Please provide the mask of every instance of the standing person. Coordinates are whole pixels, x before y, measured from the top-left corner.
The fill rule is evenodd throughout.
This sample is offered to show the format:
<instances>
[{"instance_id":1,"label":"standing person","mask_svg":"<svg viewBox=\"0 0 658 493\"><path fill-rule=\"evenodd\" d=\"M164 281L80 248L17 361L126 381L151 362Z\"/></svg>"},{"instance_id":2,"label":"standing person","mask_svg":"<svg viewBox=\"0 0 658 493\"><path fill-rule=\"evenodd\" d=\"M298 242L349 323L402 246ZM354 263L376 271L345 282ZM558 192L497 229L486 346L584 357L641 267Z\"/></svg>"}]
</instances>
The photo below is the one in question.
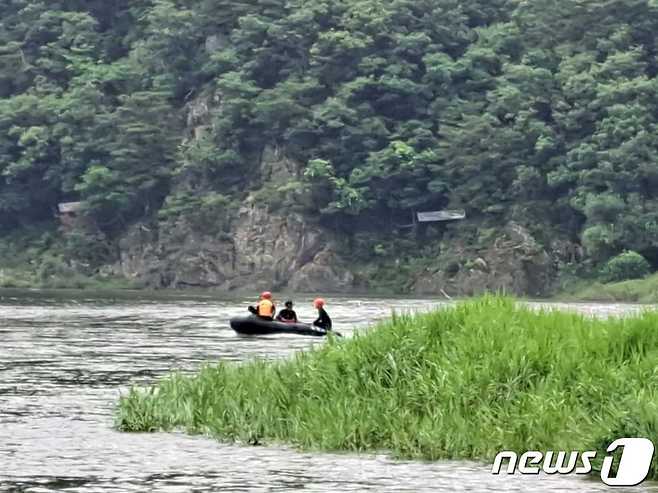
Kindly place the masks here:
<instances>
[{"instance_id":1,"label":"standing person","mask_svg":"<svg viewBox=\"0 0 658 493\"><path fill-rule=\"evenodd\" d=\"M255 314L259 317L268 320L274 320L274 317L276 309L274 304L272 300L272 292L266 291L261 293L259 301L256 308L250 306L249 309L250 312Z\"/></svg>"},{"instance_id":2,"label":"standing person","mask_svg":"<svg viewBox=\"0 0 658 493\"><path fill-rule=\"evenodd\" d=\"M332 331L332 323L331 319L328 314L324 308L325 302L322 298L318 298L314 300L314 306L318 311L318 318L312 324L327 331Z\"/></svg>"},{"instance_id":3,"label":"standing person","mask_svg":"<svg viewBox=\"0 0 658 493\"><path fill-rule=\"evenodd\" d=\"M276 318L279 321L287 323L297 323L298 321L296 313L293 309L293 301L285 301L285 308L279 312Z\"/></svg>"}]
</instances>

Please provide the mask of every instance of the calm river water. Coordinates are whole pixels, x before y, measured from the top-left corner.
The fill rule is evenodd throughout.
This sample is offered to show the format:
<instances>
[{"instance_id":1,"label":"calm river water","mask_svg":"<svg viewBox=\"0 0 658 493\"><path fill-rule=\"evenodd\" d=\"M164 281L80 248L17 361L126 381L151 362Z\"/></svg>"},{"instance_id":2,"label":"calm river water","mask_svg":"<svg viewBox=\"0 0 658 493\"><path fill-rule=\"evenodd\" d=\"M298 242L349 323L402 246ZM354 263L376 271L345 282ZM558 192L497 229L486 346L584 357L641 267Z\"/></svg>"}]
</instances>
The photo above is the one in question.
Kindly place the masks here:
<instances>
[{"instance_id":1,"label":"calm river water","mask_svg":"<svg viewBox=\"0 0 658 493\"><path fill-rule=\"evenodd\" d=\"M229 317L246 309L247 299L217 300L210 296L151 298L145 293L94 294L79 292L0 291L0 491L40 492L53 491L82 492L111 491L121 492L304 491L448 492L463 491L612 491L600 483L569 477L495 477L490 474L490 465L464 462L399 462L377 455L348 455L305 453L279 447L240 447L180 434L126 434L113 431L113 413L119 395L134 384L148 384L173 369L192 371L205 362L221 360L244 360L254 357L281 358L323 341L293 336L239 338L228 326ZM395 310L423 310L440 303L432 300L330 299L329 309L338 330L348 337L356 326L363 327ZM593 314L621 313L637 307L614 305L572 305ZM312 315L309 297L298 297L300 318L309 320ZM627 491L658 491L655 486L647 485Z\"/></svg>"}]
</instances>

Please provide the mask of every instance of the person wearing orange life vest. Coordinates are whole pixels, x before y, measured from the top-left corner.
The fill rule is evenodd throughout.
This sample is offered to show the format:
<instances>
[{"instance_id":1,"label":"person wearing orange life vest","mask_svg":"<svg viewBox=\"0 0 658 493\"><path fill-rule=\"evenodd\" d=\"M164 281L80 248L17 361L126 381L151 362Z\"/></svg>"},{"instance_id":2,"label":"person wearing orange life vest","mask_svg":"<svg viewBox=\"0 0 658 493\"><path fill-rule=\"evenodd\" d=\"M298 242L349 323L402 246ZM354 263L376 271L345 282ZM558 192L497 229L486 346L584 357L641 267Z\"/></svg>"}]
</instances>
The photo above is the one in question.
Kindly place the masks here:
<instances>
[{"instance_id":1,"label":"person wearing orange life vest","mask_svg":"<svg viewBox=\"0 0 658 493\"><path fill-rule=\"evenodd\" d=\"M272 300L272 292L266 291L261 293L259 302L255 308L251 306L249 307L249 311L257 315L258 317L269 320L274 320L274 316L276 311L276 308Z\"/></svg>"}]
</instances>

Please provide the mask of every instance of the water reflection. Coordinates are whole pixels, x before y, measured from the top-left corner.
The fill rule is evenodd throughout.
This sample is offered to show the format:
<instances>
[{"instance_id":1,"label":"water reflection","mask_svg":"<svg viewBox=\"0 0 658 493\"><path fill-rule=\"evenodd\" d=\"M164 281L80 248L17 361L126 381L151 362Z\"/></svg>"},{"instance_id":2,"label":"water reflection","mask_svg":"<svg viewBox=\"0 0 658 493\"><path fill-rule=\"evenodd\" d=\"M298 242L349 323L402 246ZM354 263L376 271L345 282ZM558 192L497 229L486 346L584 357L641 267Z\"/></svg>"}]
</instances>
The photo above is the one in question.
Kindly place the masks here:
<instances>
[{"instance_id":1,"label":"water reflection","mask_svg":"<svg viewBox=\"0 0 658 493\"><path fill-rule=\"evenodd\" d=\"M8 293L0 294L0 475L0 491L61 491L80 492L113 491L199 492L216 491L452 491L609 491L600 483L575 478L490 476L488 465L460 462L396 462L385 457L306 453L278 447L241 447L179 434L123 434L112 431L112 415L117 398L133 384L147 384L174 369L192 371L207 361L288 357L292 352L323 343L320 339L291 336L239 337L226 325L229 317L245 308L248 300L214 301L208 294L198 299L141 299L141 295L129 297L88 295L64 298L46 293ZM442 303L435 300L403 300L363 299L355 300L333 300L330 307L336 328L348 337L355 326L365 326L395 310L424 310ZM578 305L574 308L597 314L621 313L638 307ZM298 304L299 317L309 321L314 314L310 303ZM632 491L649 491L649 486Z\"/></svg>"}]
</instances>

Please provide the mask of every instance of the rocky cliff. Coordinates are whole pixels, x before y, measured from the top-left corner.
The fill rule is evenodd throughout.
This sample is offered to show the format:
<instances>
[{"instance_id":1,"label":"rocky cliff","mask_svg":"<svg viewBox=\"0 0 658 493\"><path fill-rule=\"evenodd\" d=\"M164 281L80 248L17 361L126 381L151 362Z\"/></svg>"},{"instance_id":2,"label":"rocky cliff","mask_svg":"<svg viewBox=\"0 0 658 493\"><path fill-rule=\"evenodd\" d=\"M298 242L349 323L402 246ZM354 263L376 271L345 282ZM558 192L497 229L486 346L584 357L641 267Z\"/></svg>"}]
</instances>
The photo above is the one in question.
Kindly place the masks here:
<instances>
[{"instance_id":1,"label":"rocky cliff","mask_svg":"<svg viewBox=\"0 0 658 493\"><path fill-rule=\"evenodd\" d=\"M413 285L413 290L419 294L439 293L458 296L466 296L478 294L488 291L495 291L518 295L541 296L550 292L557 274L555 254L551 254L541 247L525 228L515 223L509 223L496 237L490 245L479 248L467 248L457 242L453 247L452 256L459 258L459 262L440 263L419 274Z\"/></svg>"},{"instance_id":2,"label":"rocky cliff","mask_svg":"<svg viewBox=\"0 0 658 493\"><path fill-rule=\"evenodd\" d=\"M220 238L200 232L183 223L174 228L153 232L141 224L133 227L120 243L120 260L115 267L116 272L126 277L139 280L152 287L215 287L225 290L245 288L262 289L278 289L289 288L296 291L339 291L351 288L353 277L333 250L333 245L319 228L308 224L299 214L278 215L248 200L240 209L229 234Z\"/></svg>"},{"instance_id":3,"label":"rocky cliff","mask_svg":"<svg viewBox=\"0 0 658 493\"><path fill-rule=\"evenodd\" d=\"M297 213L282 215L259 205L250 197L240 208L231 225L230 233L219 237L198 231L184 223L154 232L143 224L134 225L120 243L120 260L114 267L115 273L140 281L151 287L214 287L222 290L259 289L288 289L299 292L347 292L355 288L355 270L340 252L329 233ZM541 296L550 292L556 277L556 258L544 249L519 225L509 224L490 246L474 250L455 244L451 254L461 259L458 263L444 263L438 257L434 266L416 274L411 290L417 294L432 295L468 296L488 291L500 291L520 295Z\"/></svg>"},{"instance_id":4,"label":"rocky cliff","mask_svg":"<svg viewBox=\"0 0 658 493\"><path fill-rule=\"evenodd\" d=\"M261 183L265 183L268 191L255 190L247 194L244 201L223 219L228 225L221 234L201 228L183 217L173 221L133 225L119 242L120 259L112 268L112 272L153 287L215 287L223 290L252 289L288 289L296 291L344 292L355 288L355 279L360 279L359 288L377 287L368 284L349 260L350 253L338 247L338 238L302 213L278 210L259 198L268 195L270 190L300 183L303 167L277 145L265 146L254 167ZM411 290L419 294L471 295L491 290L500 290L521 295L542 295L549 291L555 276L555 260L523 227L512 223L498 233L489 246L477 249L465 247L457 241L447 246L450 255L459 262L445 262L445 251L428 269L416 273ZM213 106L221 108L221 97L216 94L204 94L188 104L188 139L200 139L211 123L210 110ZM391 268L399 264L399 260L391 259Z\"/></svg>"},{"instance_id":5,"label":"rocky cliff","mask_svg":"<svg viewBox=\"0 0 658 493\"><path fill-rule=\"evenodd\" d=\"M317 291L334 292L352 288L354 277L338 254L331 234L299 213L271 211L268 205L260 203L252 192L230 217L228 232L219 234L201 230L183 218L171 223L160 223L154 227L143 224L134 225L119 243L120 259L113 269L115 273L141 282L153 287L214 287L226 290L246 288L261 289L291 289L297 291ZM260 163L260 174L267 183L281 184L299 177L299 165L288 158L276 147L267 147L263 152Z\"/></svg>"}]
</instances>

